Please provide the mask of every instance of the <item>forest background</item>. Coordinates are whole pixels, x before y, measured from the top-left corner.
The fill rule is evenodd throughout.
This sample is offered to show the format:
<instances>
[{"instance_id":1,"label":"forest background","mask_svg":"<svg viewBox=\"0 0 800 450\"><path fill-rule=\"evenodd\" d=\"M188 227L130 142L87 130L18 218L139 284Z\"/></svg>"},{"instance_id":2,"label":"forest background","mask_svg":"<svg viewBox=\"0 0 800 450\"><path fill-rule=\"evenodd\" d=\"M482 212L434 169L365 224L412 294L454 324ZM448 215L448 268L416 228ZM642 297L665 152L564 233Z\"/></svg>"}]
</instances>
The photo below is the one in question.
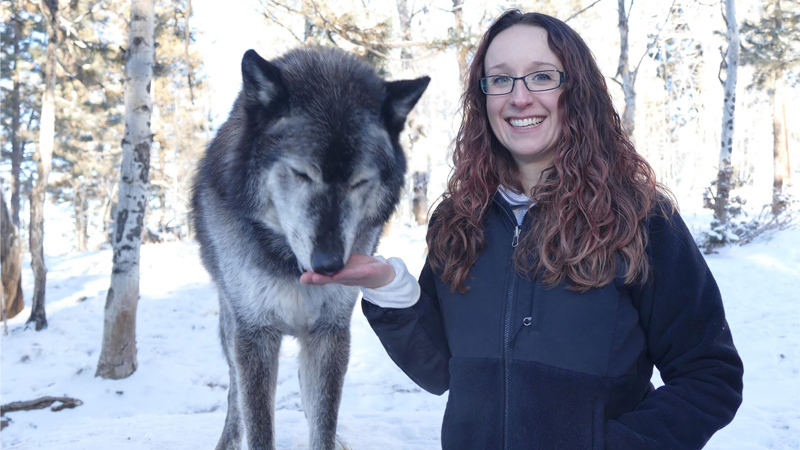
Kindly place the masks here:
<instances>
[{"instance_id":1,"label":"forest background","mask_svg":"<svg viewBox=\"0 0 800 450\"><path fill-rule=\"evenodd\" d=\"M704 197L714 197L720 164L725 69L723 59L728 46L722 1L591 0L508 2L451 0L344 1L300 0L228 1L224 7L211 1L158 0L155 20L156 46L152 90L152 144L145 239L152 241L191 238L187 195L196 163L216 128L224 121L240 86L240 58L251 47L269 60L300 44L337 46L360 54L391 80L429 74L433 80L411 119L404 138L410 166L405 197L395 221L399 222L423 221L429 206L444 190L449 168L447 155L461 119L457 110L463 73L480 36L494 18L509 7L548 13L567 21L588 43L603 70L619 111L638 148L654 168L660 181L672 189L682 201L702 204ZM118 193L124 124L123 85L129 1L62 0L58 20L53 161L46 189L48 220L73 223L47 231L47 254L96 249L110 242ZM781 193L791 186L792 174L798 170L800 132L791 119L800 113L798 79L800 6L796 0L737 1L741 48L731 153L731 198L748 202L743 209L757 215L762 206L772 202L777 177L782 179ZM22 242L27 242L31 192L36 182L47 36L44 3L28 0L2 1L2 102L0 179L13 223L19 227ZM624 30L627 49L620 46Z\"/></svg>"}]
</instances>

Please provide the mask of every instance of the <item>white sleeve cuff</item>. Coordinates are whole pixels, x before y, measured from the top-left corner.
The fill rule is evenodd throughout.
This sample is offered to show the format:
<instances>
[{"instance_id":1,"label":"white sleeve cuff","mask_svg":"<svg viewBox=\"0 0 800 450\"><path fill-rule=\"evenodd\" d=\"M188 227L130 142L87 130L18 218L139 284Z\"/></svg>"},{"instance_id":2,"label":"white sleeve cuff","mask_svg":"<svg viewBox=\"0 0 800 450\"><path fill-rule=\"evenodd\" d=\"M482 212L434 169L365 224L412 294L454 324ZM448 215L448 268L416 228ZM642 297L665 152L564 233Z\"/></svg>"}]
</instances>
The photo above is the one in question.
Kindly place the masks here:
<instances>
[{"instance_id":1,"label":"white sleeve cuff","mask_svg":"<svg viewBox=\"0 0 800 450\"><path fill-rule=\"evenodd\" d=\"M391 265L395 273L394 279L388 284L379 288L374 289L362 287L360 288L365 300L377 306L384 308L405 308L413 306L418 301L420 294L420 287L416 278L408 272L406 265L400 258L392 257L387 259L377 255L374 257Z\"/></svg>"}]
</instances>

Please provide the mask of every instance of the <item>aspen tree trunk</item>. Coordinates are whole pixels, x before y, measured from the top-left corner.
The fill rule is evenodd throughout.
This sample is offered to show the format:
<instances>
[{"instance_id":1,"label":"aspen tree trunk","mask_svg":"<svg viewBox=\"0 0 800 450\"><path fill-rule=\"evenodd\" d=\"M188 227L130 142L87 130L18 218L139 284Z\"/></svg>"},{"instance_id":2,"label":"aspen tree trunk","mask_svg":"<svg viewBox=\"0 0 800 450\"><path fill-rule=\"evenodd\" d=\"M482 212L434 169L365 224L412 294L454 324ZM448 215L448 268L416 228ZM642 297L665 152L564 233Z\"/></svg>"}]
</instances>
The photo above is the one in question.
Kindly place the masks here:
<instances>
[{"instance_id":1,"label":"aspen tree trunk","mask_svg":"<svg viewBox=\"0 0 800 450\"><path fill-rule=\"evenodd\" d=\"M416 115L413 111L409 116L404 146L408 151L412 169L411 176L409 180L411 185L411 207L414 220L417 224L426 224L428 207L427 192L427 182L429 178L427 162L427 154L424 149L414 149L414 144L419 140L422 126L416 122ZM396 4L398 12L402 41L411 42L412 35L411 30L412 13L408 8L408 0L397 0ZM413 76L413 53L409 47L403 47L401 51L402 71L405 77Z\"/></svg>"},{"instance_id":2,"label":"aspen tree trunk","mask_svg":"<svg viewBox=\"0 0 800 450\"><path fill-rule=\"evenodd\" d=\"M740 50L740 41L735 12L735 0L725 0L725 18L727 26L727 38L728 46L723 63L726 71L726 78L723 84L724 92L722 127L721 134L721 142L714 208L714 218L723 225L728 221L727 208L731 186L732 168L732 157L735 117L736 89Z\"/></svg>"},{"instance_id":3,"label":"aspen tree trunk","mask_svg":"<svg viewBox=\"0 0 800 450\"><path fill-rule=\"evenodd\" d=\"M467 56L469 51L469 47L463 40L465 33L463 21L463 0L452 0L453 6L454 22L454 33L456 38L459 39L456 49L456 53L459 69L459 77L462 88L464 87L467 81L468 71Z\"/></svg>"},{"instance_id":4,"label":"aspen tree trunk","mask_svg":"<svg viewBox=\"0 0 800 450\"><path fill-rule=\"evenodd\" d=\"M87 193L86 183L80 179L76 179L71 183L73 188L74 194L73 202L75 210L75 229L77 245L76 244L77 251L86 251L88 238Z\"/></svg>"},{"instance_id":5,"label":"aspen tree trunk","mask_svg":"<svg viewBox=\"0 0 800 450\"><path fill-rule=\"evenodd\" d=\"M770 76L770 89L771 93L770 98L772 106L773 124L773 157L774 169L772 213L775 215L779 214L785 207L782 197L784 185L788 184L789 174L789 163L788 146L786 140L786 124L784 123L783 104L783 71L779 69L773 72Z\"/></svg>"},{"instance_id":6,"label":"aspen tree trunk","mask_svg":"<svg viewBox=\"0 0 800 450\"><path fill-rule=\"evenodd\" d=\"M26 324L33 323L37 332L47 327L45 308L46 272L43 247L44 233L43 224L44 220L43 215L47 184L51 168L54 143L56 64L56 52L58 44L57 27L58 0L46 0L46 7L41 8L45 14L48 39L46 50L45 75L45 87L42 102L39 143L34 159L38 161L37 170L37 180L31 192L30 207L30 220L29 237L32 269L34 273L34 289L31 314Z\"/></svg>"},{"instance_id":7,"label":"aspen tree trunk","mask_svg":"<svg viewBox=\"0 0 800 450\"><path fill-rule=\"evenodd\" d=\"M96 376L113 379L126 378L137 369L137 354L135 337L136 315L139 293L139 253L148 197L149 179L150 149L153 136L150 129L151 101L150 93L154 56L154 0L131 0L129 39L125 71L125 136L122 142L123 157L115 228L112 243L114 251L111 281L106 300L103 340Z\"/></svg>"},{"instance_id":8,"label":"aspen tree trunk","mask_svg":"<svg viewBox=\"0 0 800 450\"><path fill-rule=\"evenodd\" d=\"M184 50L185 62L187 66L187 81L189 89L191 103L194 104L194 98L192 74L193 70L189 53L189 49L191 37L190 28L190 17L192 13L192 0L187 0L187 8L185 13Z\"/></svg>"},{"instance_id":9,"label":"aspen tree trunk","mask_svg":"<svg viewBox=\"0 0 800 450\"><path fill-rule=\"evenodd\" d=\"M785 161L785 176L784 183L786 187L792 186L792 175L789 149L788 126L786 118L786 105L785 101L781 98L781 114L783 126L783 131L784 135L783 138Z\"/></svg>"},{"instance_id":10,"label":"aspen tree trunk","mask_svg":"<svg viewBox=\"0 0 800 450\"><path fill-rule=\"evenodd\" d=\"M634 142L636 95L633 75L630 70L629 61L629 50L628 35L629 31L628 18L625 8L625 0L618 0L618 10L620 41L620 56L618 66L617 73L622 79L622 85L625 101L625 107L622 117L623 127L631 141Z\"/></svg>"}]
</instances>

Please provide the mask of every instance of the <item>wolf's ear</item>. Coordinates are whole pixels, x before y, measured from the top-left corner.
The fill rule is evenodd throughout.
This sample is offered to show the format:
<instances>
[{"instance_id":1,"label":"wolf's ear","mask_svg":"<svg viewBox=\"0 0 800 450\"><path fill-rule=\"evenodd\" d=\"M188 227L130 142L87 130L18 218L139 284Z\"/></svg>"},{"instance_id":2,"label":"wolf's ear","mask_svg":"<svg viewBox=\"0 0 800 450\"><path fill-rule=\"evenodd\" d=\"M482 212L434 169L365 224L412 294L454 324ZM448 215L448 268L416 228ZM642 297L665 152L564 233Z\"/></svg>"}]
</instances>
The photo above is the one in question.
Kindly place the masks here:
<instances>
[{"instance_id":1,"label":"wolf's ear","mask_svg":"<svg viewBox=\"0 0 800 450\"><path fill-rule=\"evenodd\" d=\"M390 127L395 131L400 132L404 126L407 116L413 108L427 87L430 81L429 77L425 76L414 80L405 80L386 82L387 95L383 107L383 113Z\"/></svg>"},{"instance_id":2,"label":"wolf's ear","mask_svg":"<svg viewBox=\"0 0 800 450\"><path fill-rule=\"evenodd\" d=\"M248 98L261 103L266 107L280 100L282 96L285 96L286 90L282 78L280 69L276 66L263 58L254 50L250 49L244 55L241 63L242 67L243 89Z\"/></svg>"}]
</instances>

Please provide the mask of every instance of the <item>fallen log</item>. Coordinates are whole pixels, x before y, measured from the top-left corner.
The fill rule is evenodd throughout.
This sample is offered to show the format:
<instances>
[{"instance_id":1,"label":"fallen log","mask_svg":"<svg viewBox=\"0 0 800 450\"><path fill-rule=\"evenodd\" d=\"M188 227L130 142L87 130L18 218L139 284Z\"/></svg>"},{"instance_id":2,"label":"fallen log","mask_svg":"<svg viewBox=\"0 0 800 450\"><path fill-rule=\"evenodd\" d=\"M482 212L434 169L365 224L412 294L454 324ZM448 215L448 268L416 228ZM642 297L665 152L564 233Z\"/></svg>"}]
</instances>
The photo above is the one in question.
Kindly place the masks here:
<instances>
[{"instance_id":1,"label":"fallen log","mask_svg":"<svg viewBox=\"0 0 800 450\"><path fill-rule=\"evenodd\" d=\"M59 402L62 404L51 407L51 410L55 412L67 408L74 408L83 404L81 400L68 397L56 397L46 396L33 400L12 402L0 406L0 415L4 415L9 412L28 410L43 409L48 407L54 403Z\"/></svg>"}]
</instances>

